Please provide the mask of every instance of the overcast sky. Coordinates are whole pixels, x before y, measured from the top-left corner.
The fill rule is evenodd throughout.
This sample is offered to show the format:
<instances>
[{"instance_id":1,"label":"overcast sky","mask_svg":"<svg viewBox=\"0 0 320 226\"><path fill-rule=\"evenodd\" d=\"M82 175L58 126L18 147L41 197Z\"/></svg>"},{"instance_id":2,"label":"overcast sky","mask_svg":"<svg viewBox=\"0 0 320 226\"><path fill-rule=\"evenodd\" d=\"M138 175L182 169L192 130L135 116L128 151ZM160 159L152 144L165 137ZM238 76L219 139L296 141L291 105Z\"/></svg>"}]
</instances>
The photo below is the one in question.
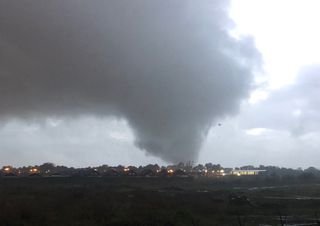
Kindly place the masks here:
<instances>
[{"instance_id":1,"label":"overcast sky","mask_svg":"<svg viewBox=\"0 0 320 226\"><path fill-rule=\"evenodd\" d=\"M45 2L41 1L25 2L0 0L0 165L28 165L49 162L71 166L82 166L106 164L136 165L154 163L162 164L191 160L197 163L213 162L231 167L251 164L277 165L297 168L311 166L319 167L320 147L320 32L318 27L320 4L318 0L273 0L193 1L148 1L144 0L128 1L63 1Z\"/></svg>"}]
</instances>

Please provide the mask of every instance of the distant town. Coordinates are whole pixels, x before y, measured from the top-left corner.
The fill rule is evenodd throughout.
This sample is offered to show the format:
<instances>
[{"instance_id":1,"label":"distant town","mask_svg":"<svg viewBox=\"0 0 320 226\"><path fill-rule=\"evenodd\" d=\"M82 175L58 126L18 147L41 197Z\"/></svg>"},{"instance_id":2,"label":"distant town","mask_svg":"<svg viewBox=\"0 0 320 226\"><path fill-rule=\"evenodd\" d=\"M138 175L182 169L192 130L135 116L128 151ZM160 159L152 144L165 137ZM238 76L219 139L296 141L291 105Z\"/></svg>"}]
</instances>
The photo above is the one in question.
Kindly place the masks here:
<instances>
[{"instance_id":1,"label":"distant town","mask_svg":"<svg viewBox=\"0 0 320 226\"><path fill-rule=\"evenodd\" d=\"M3 166L0 173L1 177L72 177L76 176L93 177L100 177L104 176L115 177L119 176L136 177L217 177L215 178L224 177L251 177L256 176L283 177L289 180L291 177L314 178L320 176L320 170L314 167L310 167L304 170L300 168L296 169L286 168L274 166L267 166L261 165L257 167L251 165L233 168L227 168L217 164L208 163L203 165L199 164L195 166L189 162L187 163L181 163L174 165L162 166L150 164L145 166L113 166L103 165L96 167L76 168L56 165L52 163L45 163L41 165L22 167Z\"/></svg>"},{"instance_id":2,"label":"distant town","mask_svg":"<svg viewBox=\"0 0 320 226\"><path fill-rule=\"evenodd\" d=\"M143 225L154 226L205 226L209 225L230 226L254 226L258 225L271 226L278 225L303 226L320 225L320 171L314 167L294 169L274 166L244 166L233 168L224 167L219 164L208 163L195 165L190 162L164 166L153 164L142 166L113 166L103 165L95 167L76 168L56 165L52 163L24 167L4 166L0 168L0 225L74 225L85 226L89 225L114 226L124 225L131 226Z\"/></svg>"}]
</instances>

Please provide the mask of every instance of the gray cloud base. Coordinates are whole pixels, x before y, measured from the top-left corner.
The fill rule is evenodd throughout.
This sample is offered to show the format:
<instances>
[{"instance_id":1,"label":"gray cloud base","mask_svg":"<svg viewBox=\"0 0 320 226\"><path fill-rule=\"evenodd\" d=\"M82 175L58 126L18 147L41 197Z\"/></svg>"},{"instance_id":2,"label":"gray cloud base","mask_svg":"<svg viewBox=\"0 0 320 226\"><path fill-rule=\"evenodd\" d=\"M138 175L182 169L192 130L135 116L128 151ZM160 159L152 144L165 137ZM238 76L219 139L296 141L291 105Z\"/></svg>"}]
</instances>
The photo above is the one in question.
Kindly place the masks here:
<instances>
[{"instance_id":1,"label":"gray cloud base","mask_svg":"<svg viewBox=\"0 0 320 226\"><path fill-rule=\"evenodd\" d=\"M234 25L227 15L228 1L217 1L153 1L141 0L101 1L97 0L89 1L62 0L50 1L0 1L0 115L4 121L16 117L28 120L36 118L57 117L69 117L89 115L100 117L111 115L127 120L135 136L135 142L138 147L169 162L187 161L196 159L202 142L215 119L237 112L240 101L248 95L252 79L252 71L260 62L260 55L256 50L251 38L236 39L229 36L227 31Z\"/></svg>"}]
</instances>

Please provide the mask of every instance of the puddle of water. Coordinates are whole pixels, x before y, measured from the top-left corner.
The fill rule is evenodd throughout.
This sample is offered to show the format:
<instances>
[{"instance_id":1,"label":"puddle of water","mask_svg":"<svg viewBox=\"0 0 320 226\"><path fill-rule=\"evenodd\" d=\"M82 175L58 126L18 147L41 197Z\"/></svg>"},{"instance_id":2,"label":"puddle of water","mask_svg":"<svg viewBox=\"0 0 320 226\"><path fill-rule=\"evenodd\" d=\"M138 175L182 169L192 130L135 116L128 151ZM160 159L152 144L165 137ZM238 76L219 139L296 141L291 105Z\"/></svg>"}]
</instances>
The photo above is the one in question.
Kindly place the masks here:
<instances>
[{"instance_id":1,"label":"puddle of water","mask_svg":"<svg viewBox=\"0 0 320 226\"><path fill-rule=\"evenodd\" d=\"M290 200L320 200L320 197L299 197L301 196L297 197L285 197L269 196L265 196L262 198L269 199L275 199Z\"/></svg>"}]
</instances>

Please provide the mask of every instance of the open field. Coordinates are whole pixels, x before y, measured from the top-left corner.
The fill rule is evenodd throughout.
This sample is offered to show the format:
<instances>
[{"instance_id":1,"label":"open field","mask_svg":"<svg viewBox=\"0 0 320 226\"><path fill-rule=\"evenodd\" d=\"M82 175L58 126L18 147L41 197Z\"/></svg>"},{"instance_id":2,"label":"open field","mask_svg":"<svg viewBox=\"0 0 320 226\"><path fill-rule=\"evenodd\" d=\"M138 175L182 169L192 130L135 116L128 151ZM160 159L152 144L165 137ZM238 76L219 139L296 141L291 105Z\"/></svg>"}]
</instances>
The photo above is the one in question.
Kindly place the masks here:
<instances>
[{"instance_id":1,"label":"open field","mask_svg":"<svg viewBox=\"0 0 320 226\"><path fill-rule=\"evenodd\" d=\"M319 225L318 214L320 219L320 184L316 181L304 183L298 181L290 183L268 182L252 178L248 179L244 178L197 178L125 177L93 177L43 178L0 178L0 225L90 225L142 225L146 226L161 225L173 226L222 225L281 225L281 217L283 226L286 220L287 225Z\"/></svg>"}]
</instances>

